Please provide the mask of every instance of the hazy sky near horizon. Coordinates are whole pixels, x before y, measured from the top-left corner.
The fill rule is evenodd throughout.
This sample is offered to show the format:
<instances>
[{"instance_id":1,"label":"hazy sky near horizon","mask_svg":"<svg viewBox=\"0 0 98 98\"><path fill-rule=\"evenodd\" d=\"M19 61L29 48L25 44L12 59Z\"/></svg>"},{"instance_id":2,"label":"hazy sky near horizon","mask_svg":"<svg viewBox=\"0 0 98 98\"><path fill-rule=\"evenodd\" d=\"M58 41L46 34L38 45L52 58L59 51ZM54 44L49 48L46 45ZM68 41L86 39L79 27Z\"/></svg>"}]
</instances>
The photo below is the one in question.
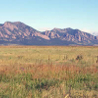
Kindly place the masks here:
<instances>
[{"instance_id":1,"label":"hazy sky near horizon","mask_svg":"<svg viewBox=\"0 0 98 98\"><path fill-rule=\"evenodd\" d=\"M38 30L43 30L57 28L65 28L70 27L74 29L78 29L83 30L89 32L98 32L98 0L0 0L0 24L4 23L6 21L12 21L10 22L20 21Z\"/></svg>"}]
</instances>

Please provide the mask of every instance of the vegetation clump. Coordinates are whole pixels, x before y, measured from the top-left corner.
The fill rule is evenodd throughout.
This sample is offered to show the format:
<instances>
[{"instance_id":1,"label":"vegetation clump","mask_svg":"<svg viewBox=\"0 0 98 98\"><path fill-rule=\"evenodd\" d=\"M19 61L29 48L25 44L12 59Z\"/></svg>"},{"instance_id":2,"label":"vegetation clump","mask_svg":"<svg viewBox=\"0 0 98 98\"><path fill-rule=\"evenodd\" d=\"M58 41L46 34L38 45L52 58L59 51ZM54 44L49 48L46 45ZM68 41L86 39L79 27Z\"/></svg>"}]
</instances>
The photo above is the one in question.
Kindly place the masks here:
<instances>
[{"instance_id":1,"label":"vegetation clump","mask_svg":"<svg viewBox=\"0 0 98 98\"><path fill-rule=\"evenodd\" d=\"M83 56L82 55L78 55L76 58L76 60L82 60L83 58Z\"/></svg>"}]
</instances>

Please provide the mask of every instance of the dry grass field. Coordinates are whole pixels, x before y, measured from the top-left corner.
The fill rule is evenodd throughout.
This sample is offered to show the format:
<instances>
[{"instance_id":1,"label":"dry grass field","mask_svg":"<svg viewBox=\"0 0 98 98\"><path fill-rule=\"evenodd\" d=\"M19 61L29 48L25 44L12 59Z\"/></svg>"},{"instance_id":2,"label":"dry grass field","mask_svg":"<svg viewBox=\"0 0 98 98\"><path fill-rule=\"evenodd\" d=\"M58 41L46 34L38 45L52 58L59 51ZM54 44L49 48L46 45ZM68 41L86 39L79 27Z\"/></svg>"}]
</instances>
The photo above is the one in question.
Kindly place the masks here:
<instances>
[{"instance_id":1,"label":"dry grass field","mask_svg":"<svg viewBox=\"0 0 98 98\"><path fill-rule=\"evenodd\" d=\"M92 46L0 46L0 98L98 98L98 47Z\"/></svg>"}]
</instances>

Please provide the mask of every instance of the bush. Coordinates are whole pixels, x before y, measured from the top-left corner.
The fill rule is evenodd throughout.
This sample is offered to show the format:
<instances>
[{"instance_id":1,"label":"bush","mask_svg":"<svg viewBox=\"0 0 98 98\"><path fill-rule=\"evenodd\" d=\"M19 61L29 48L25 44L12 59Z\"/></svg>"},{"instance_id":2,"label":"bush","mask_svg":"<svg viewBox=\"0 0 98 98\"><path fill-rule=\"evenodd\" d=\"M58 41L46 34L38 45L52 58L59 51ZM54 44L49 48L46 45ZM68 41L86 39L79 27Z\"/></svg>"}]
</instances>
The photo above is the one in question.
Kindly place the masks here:
<instances>
[{"instance_id":1,"label":"bush","mask_svg":"<svg viewBox=\"0 0 98 98\"><path fill-rule=\"evenodd\" d=\"M82 55L78 55L76 58L76 60L82 60L83 58L83 56Z\"/></svg>"}]
</instances>

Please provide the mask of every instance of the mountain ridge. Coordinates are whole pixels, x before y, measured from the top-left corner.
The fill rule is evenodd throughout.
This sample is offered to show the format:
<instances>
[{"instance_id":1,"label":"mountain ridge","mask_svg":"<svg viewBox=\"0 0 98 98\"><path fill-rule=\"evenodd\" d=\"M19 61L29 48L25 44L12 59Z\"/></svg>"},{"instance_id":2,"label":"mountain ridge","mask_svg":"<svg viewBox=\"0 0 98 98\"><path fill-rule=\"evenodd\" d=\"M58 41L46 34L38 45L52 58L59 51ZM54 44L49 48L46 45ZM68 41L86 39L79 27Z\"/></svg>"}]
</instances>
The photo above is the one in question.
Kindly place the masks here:
<instances>
[{"instance_id":1,"label":"mountain ridge","mask_svg":"<svg viewBox=\"0 0 98 98\"><path fill-rule=\"evenodd\" d=\"M27 45L93 45L98 44L98 36L95 36L89 33L82 31L78 29L66 28L62 29L58 28L54 28L51 30L47 30L42 32L35 29L30 26L27 25L21 22L17 21L18 22L12 22L8 21L3 24L0 24L0 45L2 44L6 45L10 44Z\"/></svg>"}]
</instances>

